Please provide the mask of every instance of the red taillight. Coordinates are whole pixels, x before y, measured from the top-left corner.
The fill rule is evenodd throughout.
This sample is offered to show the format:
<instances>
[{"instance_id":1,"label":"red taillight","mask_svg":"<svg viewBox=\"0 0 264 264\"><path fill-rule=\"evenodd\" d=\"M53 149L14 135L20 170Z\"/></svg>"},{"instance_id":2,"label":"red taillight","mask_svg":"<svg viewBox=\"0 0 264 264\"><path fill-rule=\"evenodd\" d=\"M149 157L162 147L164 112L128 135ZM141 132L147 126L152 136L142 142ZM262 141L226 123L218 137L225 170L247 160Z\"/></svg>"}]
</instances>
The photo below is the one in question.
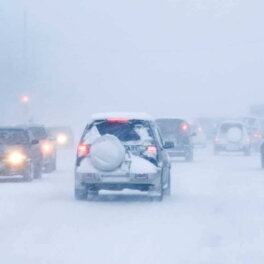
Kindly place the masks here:
<instances>
[{"instance_id":1,"label":"red taillight","mask_svg":"<svg viewBox=\"0 0 264 264\"><path fill-rule=\"evenodd\" d=\"M257 133L252 136L255 138L262 138L262 135Z\"/></svg>"},{"instance_id":2,"label":"red taillight","mask_svg":"<svg viewBox=\"0 0 264 264\"><path fill-rule=\"evenodd\" d=\"M215 138L214 141L215 142L217 143L220 142L220 138Z\"/></svg>"},{"instance_id":3,"label":"red taillight","mask_svg":"<svg viewBox=\"0 0 264 264\"><path fill-rule=\"evenodd\" d=\"M157 147L155 146L148 146L147 148L147 152L152 154L156 154L157 152Z\"/></svg>"},{"instance_id":4,"label":"red taillight","mask_svg":"<svg viewBox=\"0 0 264 264\"><path fill-rule=\"evenodd\" d=\"M187 124L183 124L181 127L182 130L184 131L188 131L189 130L189 126Z\"/></svg>"},{"instance_id":5,"label":"red taillight","mask_svg":"<svg viewBox=\"0 0 264 264\"><path fill-rule=\"evenodd\" d=\"M108 121L106 122L119 123L125 123L129 122L129 119L123 118L110 118L106 119Z\"/></svg>"},{"instance_id":6,"label":"red taillight","mask_svg":"<svg viewBox=\"0 0 264 264\"><path fill-rule=\"evenodd\" d=\"M81 157L82 156L88 155L90 150L90 146L86 144L80 144L78 147L78 153Z\"/></svg>"}]
</instances>

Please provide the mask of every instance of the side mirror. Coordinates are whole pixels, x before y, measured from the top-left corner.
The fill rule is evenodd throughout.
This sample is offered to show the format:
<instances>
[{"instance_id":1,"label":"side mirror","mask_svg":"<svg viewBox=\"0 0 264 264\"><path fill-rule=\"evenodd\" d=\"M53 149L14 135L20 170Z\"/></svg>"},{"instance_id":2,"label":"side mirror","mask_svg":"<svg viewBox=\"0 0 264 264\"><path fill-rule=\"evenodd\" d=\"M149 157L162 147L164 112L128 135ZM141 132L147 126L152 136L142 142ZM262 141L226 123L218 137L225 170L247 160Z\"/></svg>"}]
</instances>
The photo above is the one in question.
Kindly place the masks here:
<instances>
[{"instance_id":1,"label":"side mirror","mask_svg":"<svg viewBox=\"0 0 264 264\"><path fill-rule=\"evenodd\" d=\"M175 147L174 143L169 141L166 141L163 146L164 149L171 149Z\"/></svg>"},{"instance_id":2,"label":"side mirror","mask_svg":"<svg viewBox=\"0 0 264 264\"><path fill-rule=\"evenodd\" d=\"M39 141L35 139L31 141L31 144L34 145L39 144Z\"/></svg>"}]
</instances>

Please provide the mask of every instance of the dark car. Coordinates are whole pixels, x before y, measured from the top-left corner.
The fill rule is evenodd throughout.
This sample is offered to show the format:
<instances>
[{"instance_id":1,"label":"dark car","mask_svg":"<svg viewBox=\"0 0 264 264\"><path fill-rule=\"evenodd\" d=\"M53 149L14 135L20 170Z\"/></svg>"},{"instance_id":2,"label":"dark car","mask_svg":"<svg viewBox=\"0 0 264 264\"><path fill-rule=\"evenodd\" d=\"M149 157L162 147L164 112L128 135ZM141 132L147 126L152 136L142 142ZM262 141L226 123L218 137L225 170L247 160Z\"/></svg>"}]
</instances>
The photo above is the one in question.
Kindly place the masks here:
<instances>
[{"instance_id":1,"label":"dark car","mask_svg":"<svg viewBox=\"0 0 264 264\"><path fill-rule=\"evenodd\" d=\"M190 162L191 161L193 160L193 149L192 136L195 136L195 133L193 133L188 122L182 119L170 118L161 118L156 120L156 122L158 126L164 141L169 141L174 142L174 148L169 150L169 155L172 157L184 157L186 161Z\"/></svg>"},{"instance_id":2,"label":"dark car","mask_svg":"<svg viewBox=\"0 0 264 264\"><path fill-rule=\"evenodd\" d=\"M40 151L39 144L38 140L34 139L33 135L27 129L8 127L0 127L0 176L22 176L26 181L30 181L34 179L41 178L42 172L42 155Z\"/></svg>"},{"instance_id":3,"label":"dark car","mask_svg":"<svg viewBox=\"0 0 264 264\"><path fill-rule=\"evenodd\" d=\"M54 141L50 135L45 127L46 126L36 125L29 125L25 127L32 133L32 134L35 139L39 141L40 145L40 149L42 153L43 157L43 164L42 168L43 172L48 173L50 173L56 170L56 163L57 159L56 150L56 145Z\"/></svg>"},{"instance_id":4,"label":"dark car","mask_svg":"<svg viewBox=\"0 0 264 264\"><path fill-rule=\"evenodd\" d=\"M155 123L148 115L123 113L110 113L93 115L91 123L87 124L80 142L78 148L75 172L75 195L76 199L85 199L90 196L96 196L100 190L115 190L132 189L146 192L150 198L159 201L163 199L163 194L170 194L170 170L171 166L165 148L173 147L173 143L168 142L163 144L160 137Z\"/></svg>"}]
</instances>

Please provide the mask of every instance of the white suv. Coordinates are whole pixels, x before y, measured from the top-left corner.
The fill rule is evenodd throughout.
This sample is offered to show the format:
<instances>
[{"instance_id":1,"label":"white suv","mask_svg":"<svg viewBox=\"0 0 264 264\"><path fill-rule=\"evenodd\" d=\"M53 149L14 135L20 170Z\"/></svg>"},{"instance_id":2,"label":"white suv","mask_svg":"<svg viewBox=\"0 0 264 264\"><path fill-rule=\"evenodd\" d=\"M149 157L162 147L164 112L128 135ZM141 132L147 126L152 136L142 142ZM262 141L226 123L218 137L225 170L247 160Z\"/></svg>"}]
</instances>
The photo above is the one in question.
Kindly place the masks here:
<instances>
[{"instance_id":1,"label":"white suv","mask_svg":"<svg viewBox=\"0 0 264 264\"><path fill-rule=\"evenodd\" d=\"M75 172L75 199L82 200L96 196L100 190L114 190L133 189L147 192L148 196L157 200L162 200L164 194L170 194L170 171L171 165L165 148L173 148L173 143L169 142L163 144L154 120L146 114L126 113L108 113L92 115L92 120L86 127L80 141L77 152L77 156Z\"/></svg>"},{"instance_id":2,"label":"white suv","mask_svg":"<svg viewBox=\"0 0 264 264\"><path fill-rule=\"evenodd\" d=\"M249 156L251 152L251 141L248 134L247 130L244 124L240 122L235 120L234 121L230 120L232 121L226 121L221 124L220 125L216 136L214 140L214 152L217 156L220 152L243 152L245 156Z\"/></svg>"}]
</instances>

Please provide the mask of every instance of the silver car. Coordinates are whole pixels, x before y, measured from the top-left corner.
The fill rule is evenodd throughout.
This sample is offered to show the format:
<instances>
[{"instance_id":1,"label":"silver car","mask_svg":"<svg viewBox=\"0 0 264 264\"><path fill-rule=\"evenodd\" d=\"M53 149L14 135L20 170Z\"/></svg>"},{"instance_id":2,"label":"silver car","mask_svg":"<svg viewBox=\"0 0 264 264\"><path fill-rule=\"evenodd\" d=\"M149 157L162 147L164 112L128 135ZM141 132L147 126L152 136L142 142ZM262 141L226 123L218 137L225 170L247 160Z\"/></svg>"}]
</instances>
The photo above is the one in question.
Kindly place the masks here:
<instances>
[{"instance_id":1,"label":"silver car","mask_svg":"<svg viewBox=\"0 0 264 264\"><path fill-rule=\"evenodd\" d=\"M99 190L115 190L132 189L146 192L148 196L153 199L161 201L164 194L170 194L170 170L171 166L166 149L173 148L173 143L167 142L163 144L154 120L146 114L120 113L110 113L108 114L97 114L93 116L91 121L86 127L80 141L77 152L75 172L75 198L78 200L88 199L98 195Z\"/></svg>"}]
</instances>

